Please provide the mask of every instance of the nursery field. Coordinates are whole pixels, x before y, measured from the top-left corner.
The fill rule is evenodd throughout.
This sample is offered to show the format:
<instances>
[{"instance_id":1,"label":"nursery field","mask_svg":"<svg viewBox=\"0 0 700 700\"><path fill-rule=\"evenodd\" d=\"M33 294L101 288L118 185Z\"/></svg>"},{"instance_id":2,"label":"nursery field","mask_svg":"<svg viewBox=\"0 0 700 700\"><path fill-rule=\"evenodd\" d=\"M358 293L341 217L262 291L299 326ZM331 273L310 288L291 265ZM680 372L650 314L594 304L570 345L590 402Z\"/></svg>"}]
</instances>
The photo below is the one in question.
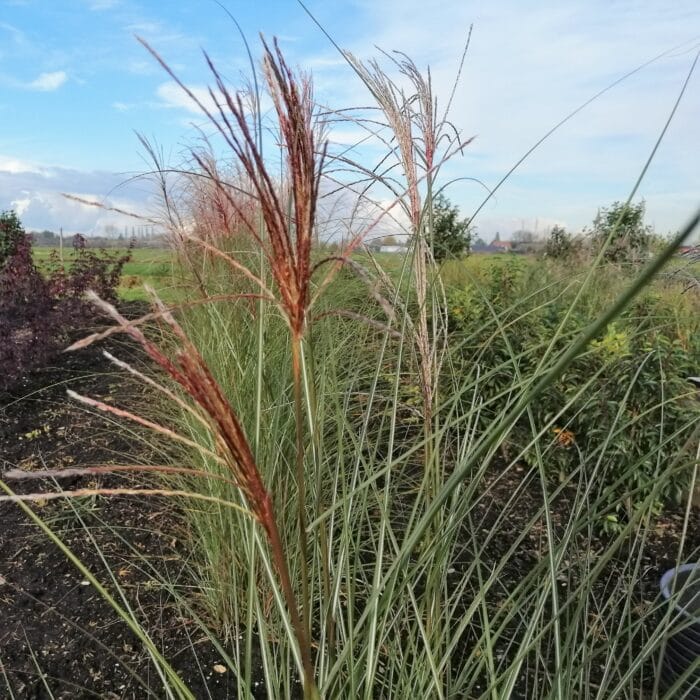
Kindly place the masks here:
<instances>
[{"instance_id":1,"label":"nursery field","mask_svg":"<svg viewBox=\"0 0 700 700\"><path fill-rule=\"evenodd\" d=\"M217 475L220 469L204 446L174 450L170 440L119 418L116 407L201 440L195 423L132 373L137 371L162 382L158 369L136 341L114 337L75 353L59 355L15 381L2 396L0 445L11 488L31 495L32 518L12 503L0 504L3 523L0 658L7 687L18 697L83 697L161 697L158 652L195 697L244 697L237 659L249 634L251 697L292 697L302 692L293 675L278 696L271 690L263 659L270 652L239 616L251 592L235 562L248 526L231 508L237 496L196 474L169 477L161 472L181 464ZM564 635L580 614L573 643L593 654L571 679L570 698L605 682L608 644L621 645L630 654L644 654L658 622L658 581L665 570L700 553L700 513L686 507L688 463L674 464L697 425L697 412L686 379L698 357L700 299L674 275L657 279L588 349L491 450L469 468L459 489L466 501L452 502L426 546L449 533L449 548L441 551L437 584L443 625L463 628L452 646L444 639L454 663L472 658L469 698L488 694L491 674L510 660L520 624L511 609L517 599L547 626L549 604L535 590L553 579ZM347 605L365 606L372 591L373 550L386 527L396 544L410 533L418 496L427 487L424 474L428 448L439 454L441 478L448 480L512 399L538 371L544 349L568 316L572 334L578 333L634 279L629 270L604 265L585 286L585 267L513 256L482 256L446 263L438 272L445 295L450 372L436 404L444 432L437 444L427 444L419 426L420 386L400 359L401 340L375 326L384 311L361 277L345 269L327 289L314 347L318 387L314 444L309 485L331 479L313 498L329 499L322 510L343 513L345 499L363 499L345 514L355 538L328 547L357 547L352 568L366 578L365 591L346 589L338 614L355 615ZM285 483L286 456L295 454L290 376L280 371L286 332L274 314L265 313L266 358L262 366L261 415L255 416L256 317L248 303L217 301L177 311L179 321L220 383L252 441L261 420L257 457L272 470L270 480ZM167 289L169 251L139 251L122 273ZM533 698L553 670L537 661L542 649L519 666L509 697ZM653 690L656 658L651 652L622 686L622 697ZM401 285L403 258L379 256L392 284ZM231 283L225 271L214 265L207 280L213 291ZM122 299L118 304L131 319L148 312L147 304ZM13 480L13 473L48 470L59 480ZM428 588L433 571L415 559L417 586ZM67 387L100 402L87 406L65 397ZM103 348L130 364L131 374L113 365L101 353ZM195 288L181 285L181 300L197 299ZM615 675L629 673L628 662L618 658ZM335 308L353 312L352 317L325 315ZM367 254L357 254L354 265L369 266ZM485 653L493 655L493 672L481 660ZM77 494L73 498L53 500L63 490ZM108 465L143 465L114 472ZM284 527L295 530L293 512ZM128 625L114 610L125 609ZM481 613L472 608L481 595Z\"/></svg>"},{"instance_id":2,"label":"nursery field","mask_svg":"<svg viewBox=\"0 0 700 700\"><path fill-rule=\"evenodd\" d=\"M262 75L242 92L230 90L211 60L214 112L151 50L205 123L183 165L164 164L160 150L142 137L174 250L110 251L78 246L60 259L33 247L16 212L0 213L0 693L7 698L209 699L668 700L698 697L700 659L677 642L691 633L693 578L660 594L661 575L700 560L700 399L690 377L700 375L700 288L696 269L675 257L700 226L699 212L667 239L653 234L635 184L626 201L597 209L591 229L577 236L555 225L540 256L466 256L476 214L463 220L444 194L440 167L470 144L437 109L431 78L402 53L386 55L388 68L343 54L376 103L368 118L353 119L382 133L363 162L352 162L356 149L319 140L326 130L307 75L289 68L278 45L262 44ZM361 244L378 221L410 241L407 254L373 254ZM264 84L270 99L265 119L250 112L262 101L249 92ZM327 225L344 243L321 243Z\"/></svg>"}]
</instances>

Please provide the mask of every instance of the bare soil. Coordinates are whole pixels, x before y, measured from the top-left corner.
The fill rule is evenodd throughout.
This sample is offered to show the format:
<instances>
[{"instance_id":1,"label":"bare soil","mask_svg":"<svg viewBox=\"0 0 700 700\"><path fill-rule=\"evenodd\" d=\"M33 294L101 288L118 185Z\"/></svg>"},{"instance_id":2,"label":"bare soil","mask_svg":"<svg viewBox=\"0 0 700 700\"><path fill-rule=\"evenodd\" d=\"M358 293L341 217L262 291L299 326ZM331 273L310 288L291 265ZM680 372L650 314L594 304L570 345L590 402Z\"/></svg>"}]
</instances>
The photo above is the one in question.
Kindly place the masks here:
<instances>
[{"instance_id":1,"label":"bare soil","mask_svg":"<svg viewBox=\"0 0 700 700\"><path fill-rule=\"evenodd\" d=\"M166 698L162 683L143 645L91 584L15 503L1 502L0 507L0 696L21 699L66 698ZM33 501L32 506L88 568L114 594L112 575L158 646L197 698L235 698L234 684L219 655L203 634L179 608L170 594L146 568L151 564L175 587L186 582L185 570L186 554L179 517L165 498L96 496L74 500ZM51 366L33 372L0 396L0 474L17 467L27 470L141 462L151 459L145 442L66 396L66 388L118 405L134 406L145 399L144 388L126 378L101 355L105 346L122 358L143 362L136 348L123 341L110 340L106 345L56 357ZM61 478L62 489L132 487L143 486L143 477L102 476ZM7 482L18 493L56 490L56 484L33 480Z\"/></svg>"}]
</instances>

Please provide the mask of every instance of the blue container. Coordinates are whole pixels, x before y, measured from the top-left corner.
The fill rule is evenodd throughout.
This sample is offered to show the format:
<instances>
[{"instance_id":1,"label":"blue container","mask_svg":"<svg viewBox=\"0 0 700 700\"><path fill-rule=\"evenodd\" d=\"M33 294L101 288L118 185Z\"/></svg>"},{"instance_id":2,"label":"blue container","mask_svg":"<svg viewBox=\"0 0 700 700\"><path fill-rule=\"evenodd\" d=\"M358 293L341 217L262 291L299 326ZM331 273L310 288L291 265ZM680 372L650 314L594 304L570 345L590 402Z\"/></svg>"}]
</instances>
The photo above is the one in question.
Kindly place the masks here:
<instances>
[{"instance_id":1,"label":"blue container","mask_svg":"<svg viewBox=\"0 0 700 700\"><path fill-rule=\"evenodd\" d=\"M691 700L700 700L700 563L682 565L668 571L663 575L660 585L662 595L668 601L674 595L674 605L672 617L675 625L684 627L680 630L668 636L663 661L663 671L662 676L667 689L673 686L680 677L684 678L676 697Z\"/></svg>"}]
</instances>

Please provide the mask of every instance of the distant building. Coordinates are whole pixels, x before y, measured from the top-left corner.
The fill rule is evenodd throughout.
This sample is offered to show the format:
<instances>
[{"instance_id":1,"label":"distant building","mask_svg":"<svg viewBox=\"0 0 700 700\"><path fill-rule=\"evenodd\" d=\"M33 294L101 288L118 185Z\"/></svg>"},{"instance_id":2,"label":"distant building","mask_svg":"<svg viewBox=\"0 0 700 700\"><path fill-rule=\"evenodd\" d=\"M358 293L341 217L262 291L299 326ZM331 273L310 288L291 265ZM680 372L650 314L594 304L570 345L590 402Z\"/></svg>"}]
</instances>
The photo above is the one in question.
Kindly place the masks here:
<instances>
[{"instance_id":1,"label":"distant building","mask_svg":"<svg viewBox=\"0 0 700 700\"><path fill-rule=\"evenodd\" d=\"M481 239L479 239L471 245L471 253L476 254L485 254L508 253L524 255L541 253L544 249L546 242L537 240L523 241L502 241L498 234L494 240L487 244Z\"/></svg>"},{"instance_id":2,"label":"distant building","mask_svg":"<svg viewBox=\"0 0 700 700\"><path fill-rule=\"evenodd\" d=\"M498 233L492 242L487 244L483 239L479 238L470 245L470 252L474 254L490 254L506 252L510 252L512 245L510 241L501 241Z\"/></svg>"},{"instance_id":3,"label":"distant building","mask_svg":"<svg viewBox=\"0 0 700 700\"><path fill-rule=\"evenodd\" d=\"M700 259L700 245L686 245L678 247L677 254L678 255L695 260L696 259Z\"/></svg>"},{"instance_id":4,"label":"distant building","mask_svg":"<svg viewBox=\"0 0 700 700\"><path fill-rule=\"evenodd\" d=\"M490 247L494 252L510 252L513 247L513 243L510 241L501 241L498 237L491 242Z\"/></svg>"}]
</instances>

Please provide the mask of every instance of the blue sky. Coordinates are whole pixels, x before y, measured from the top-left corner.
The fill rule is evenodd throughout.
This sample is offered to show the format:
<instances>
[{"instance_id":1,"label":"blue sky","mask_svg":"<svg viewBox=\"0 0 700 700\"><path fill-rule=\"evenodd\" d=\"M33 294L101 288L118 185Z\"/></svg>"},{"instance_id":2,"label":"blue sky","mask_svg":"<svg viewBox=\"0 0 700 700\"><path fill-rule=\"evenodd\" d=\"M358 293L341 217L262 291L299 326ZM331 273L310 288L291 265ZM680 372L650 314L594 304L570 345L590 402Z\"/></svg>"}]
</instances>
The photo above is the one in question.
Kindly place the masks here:
<instances>
[{"instance_id":1,"label":"blue sky","mask_svg":"<svg viewBox=\"0 0 700 700\"><path fill-rule=\"evenodd\" d=\"M430 64L438 99L445 104L469 25L474 24L472 41L451 117L463 136L476 136L462 158L449 162L445 178L474 177L491 186L553 124L609 83L659 53L680 47L630 78L581 113L532 155L480 214L476 222L485 238L500 230L503 236L523 226L543 232L556 222L576 230L591 221L597 207L626 198L656 140L700 44L700 4L695 0L658 1L597 0L548 2L439 0L343 0L338 2L309 0L308 6L338 43L365 61L378 55L376 47L406 51L421 68ZM104 199L112 205L147 214L152 204L147 183L117 186L146 167L135 131L157 140L172 163L180 162L203 120L133 36L142 36L162 55L188 85L200 90L209 82L200 51L205 48L234 87L248 71L245 51L234 24L214 2L117 0L0 0L0 208L17 208L27 227L93 231L127 223L120 215L89 208L61 197L62 192ZM291 0L225 1L257 51L257 32L278 37L290 63L313 72L318 101L336 108L370 104L368 93L301 7ZM700 67L639 192L647 200L647 220L663 232L680 227L700 201ZM467 182L454 185L447 192L466 216L475 209L484 193L478 186ZM359 135L351 126L335 129L330 138L349 144Z\"/></svg>"}]
</instances>

